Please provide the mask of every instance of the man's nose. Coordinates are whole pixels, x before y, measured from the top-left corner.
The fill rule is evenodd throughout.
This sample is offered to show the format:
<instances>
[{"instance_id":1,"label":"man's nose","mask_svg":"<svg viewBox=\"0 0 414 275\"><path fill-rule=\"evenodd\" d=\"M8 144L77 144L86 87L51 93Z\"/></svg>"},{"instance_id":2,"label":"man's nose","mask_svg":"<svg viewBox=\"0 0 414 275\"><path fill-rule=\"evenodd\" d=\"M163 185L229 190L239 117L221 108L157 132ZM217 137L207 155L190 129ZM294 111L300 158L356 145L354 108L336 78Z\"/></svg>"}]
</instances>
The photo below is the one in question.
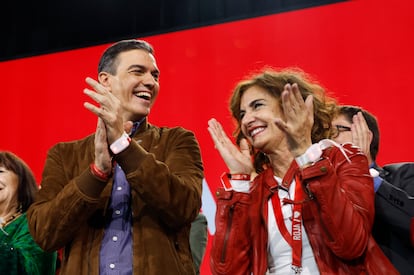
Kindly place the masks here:
<instances>
[{"instance_id":1,"label":"man's nose","mask_svg":"<svg viewBox=\"0 0 414 275\"><path fill-rule=\"evenodd\" d=\"M147 74L144 74L143 78L143 82L146 87L150 87L150 88L154 87L155 83L156 85L156 80L154 76L150 73L145 73Z\"/></svg>"}]
</instances>

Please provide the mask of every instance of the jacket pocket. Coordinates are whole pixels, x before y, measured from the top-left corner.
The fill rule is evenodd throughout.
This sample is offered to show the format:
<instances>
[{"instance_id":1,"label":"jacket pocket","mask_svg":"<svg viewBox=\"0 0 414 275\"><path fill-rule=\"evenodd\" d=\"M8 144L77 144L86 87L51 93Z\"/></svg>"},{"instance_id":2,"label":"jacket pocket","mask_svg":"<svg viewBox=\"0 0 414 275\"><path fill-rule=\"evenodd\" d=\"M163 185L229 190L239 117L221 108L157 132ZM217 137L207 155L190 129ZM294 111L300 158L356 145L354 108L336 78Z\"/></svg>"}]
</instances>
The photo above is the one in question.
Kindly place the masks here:
<instances>
[{"instance_id":1,"label":"jacket pocket","mask_svg":"<svg viewBox=\"0 0 414 275\"><path fill-rule=\"evenodd\" d=\"M216 230L213 240L211 252L211 269L214 274L245 274L249 273L250 267L250 259L249 255L251 250L250 223L249 214L249 208L250 194L242 193L231 191L224 191L224 189L220 189L217 193L218 200L215 220Z\"/></svg>"}]
</instances>

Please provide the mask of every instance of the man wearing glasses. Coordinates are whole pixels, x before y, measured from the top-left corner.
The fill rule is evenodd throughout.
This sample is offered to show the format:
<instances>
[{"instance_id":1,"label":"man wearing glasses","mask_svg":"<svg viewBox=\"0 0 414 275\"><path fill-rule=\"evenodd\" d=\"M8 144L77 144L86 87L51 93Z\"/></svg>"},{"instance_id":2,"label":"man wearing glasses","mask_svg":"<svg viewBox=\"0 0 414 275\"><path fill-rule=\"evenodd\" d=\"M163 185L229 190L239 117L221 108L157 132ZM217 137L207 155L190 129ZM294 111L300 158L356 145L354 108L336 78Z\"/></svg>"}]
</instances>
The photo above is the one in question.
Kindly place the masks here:
<instances>
[{"instance_id":1,"label":"man wearing glasses","mask_svg":"<svg viewBox=\"0 0 414 275\"><path fill-rule=\"evenodd\" d=\"M333 119L332 124L334 128L334 133L332 139L341 144L350 142L360 147L367 157L370 164L370 172L373 177L374 189L376 193L375 200L375 219L373 229L373 236L382 249L384 253L399 271L402 274L414 274L414 244L410 242L410 224L411 226L411 238L413 233L414 219L414 163L400 163L381 167L377 165L376 160L379 148L379 129L377 120L372 114L367 111L355 106L343 105L338 108L337 116Z\"/></svg>"}]
</instances>

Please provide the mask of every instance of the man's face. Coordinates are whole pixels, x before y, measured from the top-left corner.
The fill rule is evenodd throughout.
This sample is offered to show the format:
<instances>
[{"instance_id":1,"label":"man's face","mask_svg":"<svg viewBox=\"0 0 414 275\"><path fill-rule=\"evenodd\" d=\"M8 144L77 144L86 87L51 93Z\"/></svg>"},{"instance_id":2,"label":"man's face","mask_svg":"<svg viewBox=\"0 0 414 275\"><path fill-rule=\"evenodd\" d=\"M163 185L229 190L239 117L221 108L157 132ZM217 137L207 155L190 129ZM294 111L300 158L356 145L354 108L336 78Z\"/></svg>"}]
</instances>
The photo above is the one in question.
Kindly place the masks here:
<instances>
[{"instance_id":1,"label":"man's face","mask_svg":"<svg viewBox=\"0 0 414 275\"><path fill-rule=\"evenodd\" d=\"M154 103L159 91L159 71L156 64L156 61L153 55L144 50L131 50L119 54L117 58L117 69L115 75L109 75L108 80L110 90L121 102L124 112L123 117L125 121L127 120L136 121L148 115Z\"/></svg>"},{"instance_id":2,"label":"man's face","mask_svg":"<svg viewBox=\"0 0 414 275\"><path fill-rule=\"evenodd\" d=\"M335 141L340 144L348 143L352 143L353 142L351 129L352 123L350 123L344 115L339 115L332 120L332 125L337 134L331 138Z\"/></svg>"}]
</instances>

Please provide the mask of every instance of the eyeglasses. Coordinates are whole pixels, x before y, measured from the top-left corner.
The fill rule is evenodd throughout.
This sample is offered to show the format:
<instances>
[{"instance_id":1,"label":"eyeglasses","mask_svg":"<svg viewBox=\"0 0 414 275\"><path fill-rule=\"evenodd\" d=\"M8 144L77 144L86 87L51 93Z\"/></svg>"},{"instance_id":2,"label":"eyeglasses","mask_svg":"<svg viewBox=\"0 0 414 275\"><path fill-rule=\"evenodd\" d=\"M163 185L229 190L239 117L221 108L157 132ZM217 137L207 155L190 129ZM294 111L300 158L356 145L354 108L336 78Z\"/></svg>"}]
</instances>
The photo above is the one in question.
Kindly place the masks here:
<instances>
[{"instance_id":1,"label":"eyeglasses","mask_svg":"<svg viewBox=\"0 0 414 275\"><path fill-rule=\"evenodd\" d=\"M332 138L334 138L338 137L340 133L344 132L351 131L351 127L340 125L333 125L333 131Z\"/></svg>"}]
</instances>

